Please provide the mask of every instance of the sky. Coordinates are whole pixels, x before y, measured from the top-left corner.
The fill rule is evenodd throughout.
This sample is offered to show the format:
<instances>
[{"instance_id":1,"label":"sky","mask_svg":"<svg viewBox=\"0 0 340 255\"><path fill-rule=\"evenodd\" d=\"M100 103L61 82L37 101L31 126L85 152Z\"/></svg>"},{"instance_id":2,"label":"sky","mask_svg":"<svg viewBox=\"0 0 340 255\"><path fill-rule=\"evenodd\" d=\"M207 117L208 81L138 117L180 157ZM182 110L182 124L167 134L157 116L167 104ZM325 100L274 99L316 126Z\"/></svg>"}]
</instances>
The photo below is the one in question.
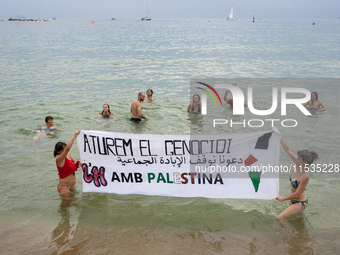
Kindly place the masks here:
<instances>
[{"instance_id":1,"label":"sky","mask_svg":"<svg viewBox=\"0 0 340 255\"><path fill-rule=\"evenodd\" d=\"M257 18L280 19L339 19L340 15L340 0L235 0L142 0L0 0L0 18L18 18L24 16L30 18L49 18L53 17L62 18L90 18L103 19L107 18L126 19L139 19L145 15L147 4L153 19L190 18L227 18L232 5L234 6L234 18L245 19L252 18L254 14Z\"/></svg>"}]
</instances>

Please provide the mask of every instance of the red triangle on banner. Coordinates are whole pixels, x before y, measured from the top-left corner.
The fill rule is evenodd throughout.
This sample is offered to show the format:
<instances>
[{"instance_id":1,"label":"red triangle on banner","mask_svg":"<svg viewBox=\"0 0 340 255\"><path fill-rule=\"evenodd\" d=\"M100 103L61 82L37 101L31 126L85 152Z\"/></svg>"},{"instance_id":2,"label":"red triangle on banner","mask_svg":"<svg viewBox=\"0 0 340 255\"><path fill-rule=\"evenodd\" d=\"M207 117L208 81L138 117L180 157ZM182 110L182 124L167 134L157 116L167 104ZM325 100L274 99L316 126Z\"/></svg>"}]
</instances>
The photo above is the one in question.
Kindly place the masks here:
<instances>
[{"instance_id":1,"label":"red triangle on banner","mask_svg":"<svg viewBox=\"0 0 340 255\"><path fill-rule=\"evenodd\" d=\"M255 158L255 157L250 154L246 160L244 162L246 166L249 166L258 161L259 160Z\"/></svg>"}]
</instances>

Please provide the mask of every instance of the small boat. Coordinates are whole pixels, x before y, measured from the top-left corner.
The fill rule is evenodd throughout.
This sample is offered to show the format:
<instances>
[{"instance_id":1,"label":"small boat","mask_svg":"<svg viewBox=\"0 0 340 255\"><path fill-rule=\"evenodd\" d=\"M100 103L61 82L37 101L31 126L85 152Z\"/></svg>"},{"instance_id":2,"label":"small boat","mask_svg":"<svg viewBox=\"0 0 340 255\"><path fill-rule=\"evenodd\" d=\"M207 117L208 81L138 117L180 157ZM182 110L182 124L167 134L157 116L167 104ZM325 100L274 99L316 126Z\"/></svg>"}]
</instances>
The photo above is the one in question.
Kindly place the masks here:
<instances>
[{"instance_id":1,"label":"small boat","mask_svg":"<svg viewBox=\"0 0 340 255\"><path fill-rule=\"evenodd\" d=\"M227 19L225 20L230 21L237 21L237 19L234 19L233 8L233 7L232 5L230 13Z\"/></svg>"},{"instance_id":2,"label":"small boat","mask_svg":"<svg viewBox=\"0 0 340 255\"><path fill-rule=\"evenodd\" d=\"M117 20L115 18L111 18L111 20Z\"/></svg>"},{"instance_id":3,"label":"small boat","mask_svg":"<svg viewBox=\"0 0 340 255\"><path fill-rule=\"evenodd\" d=\"M151 21L151 15L148 9L148 6L146 6L146 17L142 17L141 20L144 21L142 20Z\"/></svg>"}]
</instances>

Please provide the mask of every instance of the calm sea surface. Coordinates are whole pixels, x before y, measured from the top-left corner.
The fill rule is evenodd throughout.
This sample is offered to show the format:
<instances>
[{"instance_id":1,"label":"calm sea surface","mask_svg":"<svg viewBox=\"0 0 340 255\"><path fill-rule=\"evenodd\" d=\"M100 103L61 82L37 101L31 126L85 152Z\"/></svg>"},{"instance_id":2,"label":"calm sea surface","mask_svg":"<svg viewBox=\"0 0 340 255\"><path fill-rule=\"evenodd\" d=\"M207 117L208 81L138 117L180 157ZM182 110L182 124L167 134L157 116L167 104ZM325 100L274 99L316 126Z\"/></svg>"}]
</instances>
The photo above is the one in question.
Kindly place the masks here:
<instances>
[{"instance_id":1,"label":"calm sea surface","mask_svg":"<svg viewBox=\"0 0 340 255\"><path fill-rule=\"evenodd\" d=\"M99 130L126 133L187 135L191 132L210 132L199 117L190 115L185 111L190 101L190 78L304 78L303 85L298 82L286 85L306 88L319 93L319 99L329 108L324 112L313 112L309 118L294 110L287 117L296 119L299 123L295 128L277 127L293 151L300 149L315 149L319 154L321 164L339 164L340 135L339 128L339 103L340 93L339 80L313 78L340 78L340 20L259 20L253 23L249 19L230 22L220 19L207 20L193 19L139 21L135 20L94 20L67 19L45 22L0 22L0 250L1 254L216 254L336 254L340 248L339 198L340 190L340 173L329 176L312 175L306 191L309 207L299 216L289 219L287 228L281 229L274 217L287 207L288 202L280 203L276 201L163 197L153 196L82 193L81 170L76 172L78 190L71 201L61 201L57 191L58 176L53 155L54 144L58 141L69 141L76 129ZM139 125L130 124L130 105L140 91L146 92L150 88L154 90L155 101L143 103L143 114L150 119ZM255 103L258 108L269 109L271 105L271 83L254 82ZM33 140L37 127L44 125L44 118L48 115L54 116L54 123L63 129L59 133ZM219 127L219 132L247 132L271 130L270 125L257 129ZM118 117L106 120L97 115L105 102ZM290 190L287 173L280 178L280 195L287 196ZM291 164L288 156L281 150L280 164ZM70 153L76 159L80 159L75 142ZM225 106L221 113L231 117L231 109Z\"/></svg>"}]
</instances>

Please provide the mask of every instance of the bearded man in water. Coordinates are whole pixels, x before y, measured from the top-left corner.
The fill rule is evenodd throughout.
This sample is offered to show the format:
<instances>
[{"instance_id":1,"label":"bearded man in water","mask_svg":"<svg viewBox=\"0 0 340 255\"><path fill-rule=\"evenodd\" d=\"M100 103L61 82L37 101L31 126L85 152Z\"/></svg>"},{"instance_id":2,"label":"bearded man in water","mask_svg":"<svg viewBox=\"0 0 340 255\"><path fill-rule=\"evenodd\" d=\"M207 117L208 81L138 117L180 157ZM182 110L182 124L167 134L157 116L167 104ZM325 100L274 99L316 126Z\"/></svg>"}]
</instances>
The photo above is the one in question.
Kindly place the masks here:
<instances>
[{"instance_id":1,"label":"bearded man in water","mask_svg":"<svg viewBox=\"0 0 340 255\"><path fill-rule=\"evenodd\" d=\"M139 91L138 98L132 102L131 109L132 116L130 120L130 121L135 122L137 123L141 121L141 118L148 120L148 118L144 116L141 112L142 108L142 106L141 102L144 101L145 97L145 93Z\"/></svg>"}]
</instances>

